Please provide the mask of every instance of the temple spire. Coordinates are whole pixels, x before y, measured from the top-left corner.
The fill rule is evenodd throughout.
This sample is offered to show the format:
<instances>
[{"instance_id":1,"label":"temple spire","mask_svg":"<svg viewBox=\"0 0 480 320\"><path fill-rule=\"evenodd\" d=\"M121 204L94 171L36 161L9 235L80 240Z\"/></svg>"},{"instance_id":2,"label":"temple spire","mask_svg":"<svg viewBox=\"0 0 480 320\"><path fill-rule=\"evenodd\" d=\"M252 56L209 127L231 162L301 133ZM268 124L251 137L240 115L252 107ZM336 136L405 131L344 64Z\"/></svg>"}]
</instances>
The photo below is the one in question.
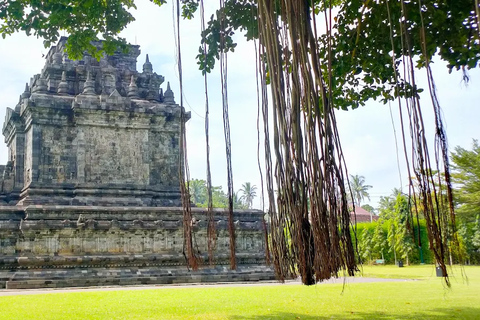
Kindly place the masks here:
<instances>
[{"instance_id":1,"label":"temple spire","mask_svg":"<svg viewBox=\"0 0 480 320\"><path fill-rule=\"evenodd\" d=\"M68 94L68 84L66 80L66 73L64 70L62 73L62 77L60 82L59 83L57 93L60 94Z\"/></svg>"},{"instance_id":2,"label":"temple spire","mask_svg":"<svg viewBox=\"0 0 480 320\"><path fill-rule=\"evenodd\" d=\"M164 100L163 88L160 88L159 93L159 101L161 102L165 101Z\"/></svg>"},{"instance_id":3,"label":"temple spire","mask_svg":"<svg viewBox=\"0 0 480 320\"><path fill-rule=\"evenodd\" d=\"M175 104L174 95L174 94L170 87L170 83L168 81L167 86L167 88L164 94L164 97L163 102L166 104Z\"/></svg>"},{"instance_id":4,"label":"temple spire","mask_svg":"<svg viewBox=\"0 0 480 320\"><path fill-rule=\"evenodd\" d=\"M151 73L149 74L153 73L153 67L149 60L149 57L147 53L146 57L146 61L143 66L143 72L146 73Z\"/></svg>"},{"instance_id":5,"label":"temple spire","mask_svg":"<svg viewBox=\"0 0 480 320\"><path fill-rule=\"evenodd\" d=\"M93 80L92 81L91 73L92 72L88 71L86 80L84 84L84 88L82 94L85 95L95 95L95 84Z\"/></svg>"},{"instance_id":6,"label":"temple spire","mask_svg":"<svg viewBox=\"0 0 480 320\"><path fill-rule=\"evenodd\" d=\"M138 98L138 88L135 82L134 75L131 76L131 81L128 88L127 96L130 98Z\"/></svg>"},{"instance_id":7,"label":"temple spire","mask_svg":"<svg viewBox=\"0 0 480 320\"><path fill-rule=\"evenodd\" d=\"M29 98L31 94L30 93L30 89L28 83L26 83L24 92L22 93L21 98L24 99Z\"/></svg>"}]
</instances>

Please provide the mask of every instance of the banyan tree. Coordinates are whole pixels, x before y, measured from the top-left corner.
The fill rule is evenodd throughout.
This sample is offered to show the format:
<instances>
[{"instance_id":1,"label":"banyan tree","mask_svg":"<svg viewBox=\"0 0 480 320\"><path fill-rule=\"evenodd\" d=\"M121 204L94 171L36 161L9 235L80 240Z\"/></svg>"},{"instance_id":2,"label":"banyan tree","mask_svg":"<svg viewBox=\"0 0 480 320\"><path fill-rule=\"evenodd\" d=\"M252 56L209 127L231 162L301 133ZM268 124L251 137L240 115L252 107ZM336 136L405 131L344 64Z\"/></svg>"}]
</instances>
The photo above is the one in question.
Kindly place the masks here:
<instances>
[{"instance_id":1,"label":"banyan tree","mask_svg":"<svg viewBox=\"0 0 480 320\"><path fill-rule=\"evenodd\" d=\"M400 117L404 152L410 179L410 195L414 198L411 221L418 223L419 209L421 205L428 230L429 246L448 283L446 264L449 247L456 246L455 216L451 186L447 141L431 67L434 55L448 62L448 69L462 69L468 82L468 69L476 67L480 57L479 0L219 0L217 12L205 21L204 0L171 0L174 6L180 86L182 91L181 43L181 19L200 14L202 40L197 58L207 86L207 76L217 63L222 80L223 113L228 179L231 268L235 268L235 241L233 221L233 182L228 101L227 56L236 46L232 37L235 32L244 33L248 40L254 41L257 59L258 106L263 124L264 168L262 168L270 220L267 251L279 280L299 275L305 285L343 274L353 275L357 268L354 243L347 198L350 192L335 114L337 109L355 109L371 98L397 104ZM0 2L0 33L4 36L20 30L45 38L46 47L58 40L60 29L69 33L68 50L72 58L79 57L86 50L95 57L125 47L125 40L118 37L118 33L134 19L131 12L135 5L134 0L96 1L75 0L59 1ZM192 237L191 217L188 187L182 183L183 190L185 251L189 265L196 269L197 263ZM206 89L205 127L207 150L207 183L209 199L209 253L212 258L215 240L211 195L211 170L209 162L209 116L208 93ZM420 101L416 75L421 72L427 75L430 101ZM427 145L425 126L429 121L435 125L435 145ZM106 41L100 52L89 43L101 37ZM433 108L433 119L424 118L422 110ZM181 168L180 174L188 186L188 168ZM186 157L185 128L181 153ZM162 6L166 0L152 0ZM450 210L440 210L446 204Z\"/></svg>"}]
</instances>

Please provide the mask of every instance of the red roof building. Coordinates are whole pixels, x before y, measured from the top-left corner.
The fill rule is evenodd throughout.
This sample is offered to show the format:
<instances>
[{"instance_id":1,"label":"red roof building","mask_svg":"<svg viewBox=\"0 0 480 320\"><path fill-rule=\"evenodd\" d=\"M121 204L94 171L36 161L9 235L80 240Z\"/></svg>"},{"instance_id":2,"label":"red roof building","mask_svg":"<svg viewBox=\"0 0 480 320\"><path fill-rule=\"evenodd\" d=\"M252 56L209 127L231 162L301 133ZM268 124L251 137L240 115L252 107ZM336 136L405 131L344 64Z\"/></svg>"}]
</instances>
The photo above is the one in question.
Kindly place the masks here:
<instances>
[{"instance_id":1,"label":"red roof building","mask_svg":"<svg viewBox=\"0 0 480 320\"><path fill-rule=\"evenodd\" d=\"M352 222L355 222L355 215L356 217L356 223L365 222L377 221L379 217L373 214L359 206L355 206L355 212L351 211L350 217Z\"/></svg>"}]
</instances>

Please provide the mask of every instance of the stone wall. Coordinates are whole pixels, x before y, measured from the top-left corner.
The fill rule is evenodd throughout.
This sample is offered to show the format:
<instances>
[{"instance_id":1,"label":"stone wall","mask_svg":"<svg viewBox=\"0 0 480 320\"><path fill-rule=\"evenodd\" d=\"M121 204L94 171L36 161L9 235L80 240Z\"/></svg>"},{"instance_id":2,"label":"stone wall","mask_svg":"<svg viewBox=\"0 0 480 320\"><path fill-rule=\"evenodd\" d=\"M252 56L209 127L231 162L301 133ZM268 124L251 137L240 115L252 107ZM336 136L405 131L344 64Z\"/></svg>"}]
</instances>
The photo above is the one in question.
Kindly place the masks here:
<instances>
[{"instance_id":1,"label":"stone wall","mask_svg":"<svg viewBox=\"0 0 480 320\"><path fill-rule=\"evenodd\" d=\"M66 206L30 206L24 209L15 208L13 216L12 211L0 212L0 228L3 232L1 238L5 241L0 248L0 255L6 255L12 252L19 252L22 256L55 255L138 253L172 253L181 254L183 249L183 212L181 208L142 208ZM264 253L264 242L262 230L262 211L235 211L237 253ZM207 251L207 237L206 230L207 218L203 208L192 208L194 215L194 224L195 242L199 252L203 254ZM229 254L229 239L226 214L223 210L216 209L216 223L218 235L217 252L221 254Z\"/></svg>"},{"instance_id":2,"label":"stone wall","mask_svg":"<svg viewBox=\"0 0 480 320\"><path fill-rule=\"evenodd\" d=\"M0 207L0 288L8 286L14 288L40 286L38 281L46 287L49 281L58 280L55 286L70 285L86 285L85 281L91 281L97 278L102 283L107 284L126 276L136 278L132 273L133 268L140 272L145 272L156 278L157 283L165 283L166 279L160 275L168 271L175 280L177 275L184 279L187 269L183 249L183 213L181 208L147 208L64 206L32 206L22 209L11 207ZM263 229L263 213L255 210L242 210L235 213L236 260L244 280L273 279L273 271L265 266L265 239ZM217 277L223 277L224 282L238 271L227 272L225 266L228 270L230 252L226 213L222 210L215 210L217 238L214 268L208 264L207 245L207 215L203 208L193 208L194 222L194 241L201 268L190 275L203 275L204 281L216 281ZM69 283L65 277L78 277L79 273L84 275L84 282ZM111 268L116 268L119 276L110 274ZM97 273L101 271L109 276L104 278Z\"/></svg>"}]
</instances>

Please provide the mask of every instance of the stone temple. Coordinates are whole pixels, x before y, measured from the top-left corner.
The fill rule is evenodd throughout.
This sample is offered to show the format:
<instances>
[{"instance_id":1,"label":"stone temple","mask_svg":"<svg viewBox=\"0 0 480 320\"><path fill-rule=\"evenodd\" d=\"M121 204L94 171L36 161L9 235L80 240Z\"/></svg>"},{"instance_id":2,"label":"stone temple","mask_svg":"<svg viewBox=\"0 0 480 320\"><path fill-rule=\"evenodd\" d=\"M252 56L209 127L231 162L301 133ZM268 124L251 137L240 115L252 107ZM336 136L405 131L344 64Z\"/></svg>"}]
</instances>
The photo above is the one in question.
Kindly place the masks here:
<instances>
[{"instance_id":1,"label":"stone temple","mask_svg":"<svg viewBox=\"0 0 480 320\"><path fill-rule=\"evenodd\" d=\"M237 269L229 269L229 237L226 212L215 210L217 241L215 255L216 267L207 266L207 218L205 209L192 207L195 250L204 265L195 271L187 269L183 250L184 246L179 172L181 167L179 144L181 123L190 117L175 102L174 95L168 83L164 92L160 87L164 82L164 77L155 73L147 55L142 72L137 72L137 58L140 54L139 46L130 46L128 53L117 52L98 61L87 54L79 61L69 60L64 50L67 38L63 38L47 53L45 67L27 83L17 105L7 109L2 131L8 148L8 163L0 166L0 288L26 288L107 285L160 284L190 282L273 280L273 270L265 265L265 237L263 229L263 212L255 210L240 210L234 213Z\"/></svg>"}]
</instances>

